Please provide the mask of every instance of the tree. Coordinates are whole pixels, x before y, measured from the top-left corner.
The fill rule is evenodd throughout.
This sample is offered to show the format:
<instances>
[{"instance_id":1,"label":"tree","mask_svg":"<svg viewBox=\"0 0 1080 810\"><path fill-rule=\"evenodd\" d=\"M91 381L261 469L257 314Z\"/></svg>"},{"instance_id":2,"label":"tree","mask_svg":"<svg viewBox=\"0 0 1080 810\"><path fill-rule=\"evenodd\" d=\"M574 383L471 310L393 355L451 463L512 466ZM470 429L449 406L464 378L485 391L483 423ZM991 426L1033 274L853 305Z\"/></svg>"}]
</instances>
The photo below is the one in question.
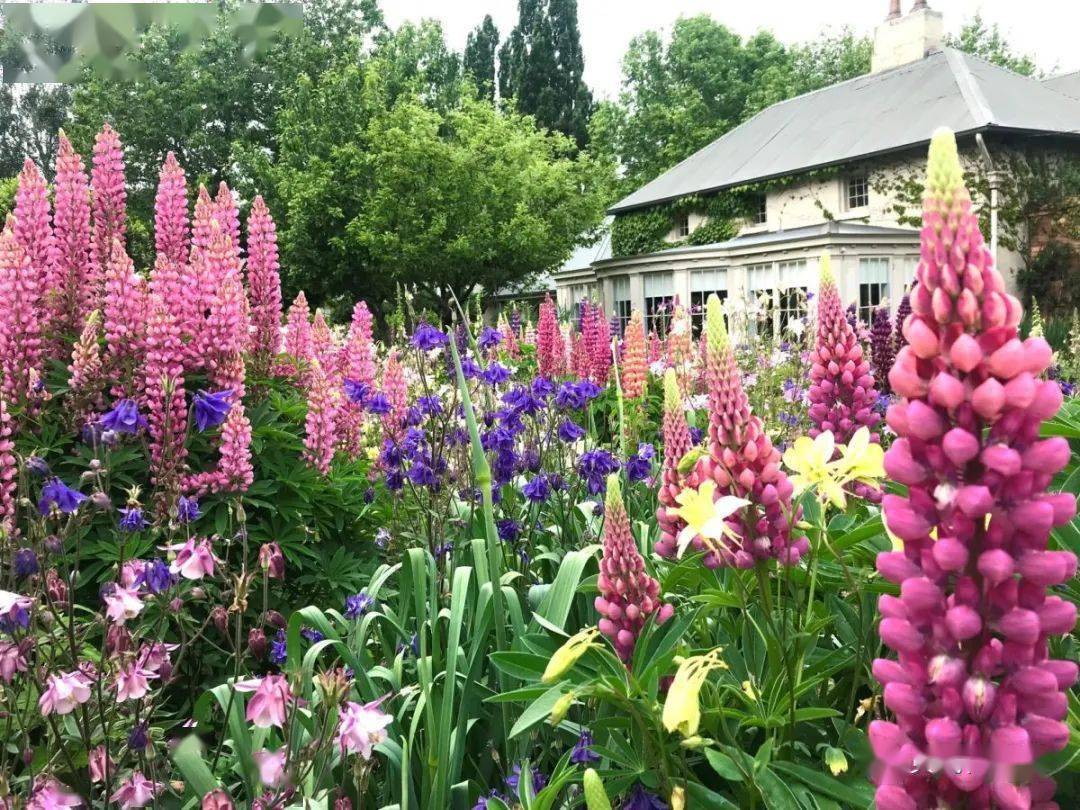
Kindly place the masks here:
<instances>
[{"instance_id":1,"label":"tree","mask_svg":"<svg viewBox=\"0 0 1080 810\"><path fill-rule=\"evenodd\" d=\"M1 85L0 90L0 176L7 177L19 173L27 156L41 167L51 166L56 154L59 129L67 125L71 108L71 89L65 86L32 85L17 95L11 85Z\"/></svg>"},{"instance_id":2,"label":"tree","mask_svg":"<svg viewBox=\"0 0 1080 810\"><path fill-rule=\"evenodd\" d=\"M988 25L978 11L972 19L963 25L958 35L954 37L950 36L947 43L949 46L984 59L994 64L1024 75L1033 75L1037 73L1037 67L1033 57L1029 55L1016 53L1005 39L996 23Z\"/></svg>"},{"instance_id":3,"label":"tree","mask_svg":"<svg viewBox=\"0 0 1080 810\"><path fill-rule=\"evenodd\" d=\"M501 98L514 100L517 111L535 116L539 125L571 136L582 148L588 139L588 122L592 109L592 95L583 80L584 61L577 21L577 0L519 0L519 21L499 52L499 85Z\"/></svg>"},{"instance_id":4,"label":"tree","mask_svg":"<svg viewBox=\"0 0 1080 810\"><path fill-rule=\"evenodd\" d=\"M466 73L472 77L480 96L494 102L496 87L496 56L499 40L499 33L490 15L485 15L481 24L468 34L463 57L463 66Z\"/></svg>"}]
</instances>

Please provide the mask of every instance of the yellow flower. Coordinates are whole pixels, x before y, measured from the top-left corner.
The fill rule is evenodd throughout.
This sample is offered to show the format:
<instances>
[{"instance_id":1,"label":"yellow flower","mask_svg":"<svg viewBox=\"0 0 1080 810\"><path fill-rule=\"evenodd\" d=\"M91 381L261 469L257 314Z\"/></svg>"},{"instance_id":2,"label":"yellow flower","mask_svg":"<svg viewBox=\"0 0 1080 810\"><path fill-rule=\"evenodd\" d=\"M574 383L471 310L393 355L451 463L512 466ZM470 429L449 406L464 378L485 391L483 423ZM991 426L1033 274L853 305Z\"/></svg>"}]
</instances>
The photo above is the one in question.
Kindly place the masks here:
<instances>
[{"instance_id":1,"label":"yellow flower","mask_svg":"<svg viewBox=\"0 0 1080 810\"><path fill-rule=\"evenodd\" d=\"M790 448L785 451L783 458L784 464L795 473L790 480L797 493L810 489L816 489L820 497L843 509L846 504L846 498L838 474L838 468L832 460L835 452L835 442L833 434L829 431L824 431L814 439L804 436L798 437Z\"/></svg>"},{"instance_id":2,"label":"yellow flower","mask_svg":"<svg viewBox=\"0 0 1080 810\"><path fill-rule=\"evenodd\" d=\"M714 500L717 485L711 480L705 480L697 490L686 488L675 497L680 506L675 513L688 524L678 535L677 557L681 557L687 547L697 535L715 542L733 534L726 522L728 517L749 504L747 500L727 495Z\"/></svg>"},{"instance_id":3,"label":"yellow flower","mask_svg":"<svg viewBox=\"0 0 1080 810\"><path fill-rule=\"evenodd\" d=\"M574 692L570 691L559 698L554 705L547 722L553 726L558 726L562 721L575 700L576 696Z\"/></svg>"},{"instance_id":4,"label":"yellow flower","mask_svg":"<svg viewBox=\"0 0 1080 810\"><path fill-rule=\"evenodd\" d=\"M742 682L742 690L750 700L758 700L758 694L750 680L746 680Z\"/></svg>"},{"instance_id":5,"label":"yellow flower","mask_svg":"<svg viewBox=\"0 0 1080 810\"><path fill-rule=\"evenodd\" d=\"M598 628L590 627L582 630L569 638L552 656L540 680L547 685L559 679L569 671L577 661L589 648L601 646L595 641L599 635Z\"/></svg>"},{"instance_id":6,"label":"yellow flower","mask_svg":"<svg viewBox=\"0 0 1080 810\"><path fill-rule=\"evenodd\" d=\"M841 749L829 746L825 748L824 755L824 762L835 777L848 771L848 762L844 753Z\"/></svg>"},{"instance_id":7,"label":"yellow flower","mask_svg":"<svg viewBox=\"0 0 1080 810\"><path fill-rule=\"evenodd\" d=\"M686 795L685 788L681 786L676 786L672 791L670 799L670 804L671 810L685 810L686 804Z\"/></svg>"},{"instance_id":8,"label":"yellow flower","mask_svg":"<svg viewBox=\"0 0 1080 810\"><path fill-rule=\"evenodd\" d=\"M696 734L700 721L700 708L699 701L700 691L709 673L715 669L726 669L727 665L720 658L723 649L718 647L706 654L689 658L682 661L671 685L663 709L662 720L665 728L670 732L678 731L686 737L690 737Z\"/></svg>"},{"instance_id":9,"label":"yellow flower","mask_svg":"<svg viewBox=\"0 0 1080 810\"><path fill-rule=\"evenodd\" d=\"M870 442L870 430L864 426L857 431L846 446L840 445L841 461L844 467L844 477L848 480L853 480L876 487L885 476L883 465L884 451L880 444Z\"/></svg>"}]
</instances>

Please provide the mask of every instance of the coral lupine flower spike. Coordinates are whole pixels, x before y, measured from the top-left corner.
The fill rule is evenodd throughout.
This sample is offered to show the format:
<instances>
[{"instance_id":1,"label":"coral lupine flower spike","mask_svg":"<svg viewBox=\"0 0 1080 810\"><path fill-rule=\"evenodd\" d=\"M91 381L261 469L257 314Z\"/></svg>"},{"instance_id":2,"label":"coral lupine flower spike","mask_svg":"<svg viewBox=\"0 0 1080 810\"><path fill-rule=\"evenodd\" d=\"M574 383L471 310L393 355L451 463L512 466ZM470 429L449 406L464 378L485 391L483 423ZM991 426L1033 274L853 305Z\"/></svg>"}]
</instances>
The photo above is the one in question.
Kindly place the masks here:
<instances>
[{"instance_id":1,"label":"coral lupine flower spike","mask_svg":"<svg viewBox=\"0 0 1080 810\"><path fill-rule=\"evenodd\" d=\"M1076 574L1076 557L1071 552L1048 550L1049 532L1073 519L1076 507L1073 495L1046 493L1053 476L1067 464L1071 450L1064 438L1039 439L1040 424L1057 411L1063 398L1057 383L1041 378L1051 361L1051 349L1042 338L1018 339L1021 305L1006 289L983 240L964 182L953 134L940 130L931 140L922 234L922 257L904 329L906 340L889 375L893 389L902 399L890 408L886 419L898 436L884 459L889 476L909 488L907 496L887 495L883 503L886 525L903 543L903 550L879 554L876 566L883 577L900 585L900 597L881 596L881 638L899 657L874 661L873 673L884 686L884 702L897 722L874 721L868 733L878 761L876 803L879 810L914 810L925 807L1052 808L1055 783L1032 766L1040 756L1063 749L1069 738L1066 690L1077 681L1077 662L1049 659L1048 639L1070 632L1076 622L1076 606L1046 591Z\"/></svg>"},{"instance_id":2,"label":"coral lupine flower spike","mask_svg":"<svg viewBox=\"0 0 1080 810\"><path fill-rule=\"evenodd\" d=\"M636 546L622 498L618 474L613 474L608 477L603 535L603 553L598 581L599 596L595 598L595 608L602 617L598 624L599 630L610 639L623 662L630 662L636 638L649 616L656 612L656 624L662 624L673 615L673 607L660 601L658 582L645 571L644 561Z\"/></svg>"},{"instance_id":3,"label":"coral lupine flower spike","mask_svg":"<svg viewBox=\"0 0 1080 810\"><path fill-rule=\"evenodd\" d=\"M790 529L799 516L792 513L792 484L780 467L780 454L773 446L759 418L751 413L724 321L722 306L718 297L712 294L707 303L706 330L706 375L710 414L708 455L700 459L696 473L701 481L712 478L720 495L732 495L750 501L737 520L740 525L737 535L705 556L704 565L714 568L723 565L749 569L759 560L776 559L785 564L796 564L809 547L806 538L792 539Z\"/></svg>"}]
</instances>

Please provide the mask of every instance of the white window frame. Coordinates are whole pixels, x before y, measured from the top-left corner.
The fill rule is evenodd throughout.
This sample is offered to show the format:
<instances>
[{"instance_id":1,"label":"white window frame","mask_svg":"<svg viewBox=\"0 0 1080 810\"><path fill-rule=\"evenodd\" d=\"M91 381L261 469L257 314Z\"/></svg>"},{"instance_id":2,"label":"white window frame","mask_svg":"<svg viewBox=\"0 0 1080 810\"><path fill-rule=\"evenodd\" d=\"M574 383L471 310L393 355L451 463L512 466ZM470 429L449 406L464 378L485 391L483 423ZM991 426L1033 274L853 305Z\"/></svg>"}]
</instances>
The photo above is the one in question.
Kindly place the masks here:
<instances>
[{"instance_id":1,"label":"white window frame","mask_svg":"<svg viewBox=\"0 0 1080 810\"><path fill-rule=\"evenodd\" d=\"M858 210L869 206L870 192L869 177L865 174L849 176L845 182L845 195L846 211Z\"/></svg>"},{"instance_id":2,"label":"white window frame","mask_svg":"<svg viewBox=\"0 0 1080 810\"><path fill-rule=\"evenodd\" d=\"M890 300L890 286L891 264L889 257L877 256L859 257L859 280L857 310L859 318L865 323L869 324L872 319L874 310Z\"/></svg>"}]
</instances>

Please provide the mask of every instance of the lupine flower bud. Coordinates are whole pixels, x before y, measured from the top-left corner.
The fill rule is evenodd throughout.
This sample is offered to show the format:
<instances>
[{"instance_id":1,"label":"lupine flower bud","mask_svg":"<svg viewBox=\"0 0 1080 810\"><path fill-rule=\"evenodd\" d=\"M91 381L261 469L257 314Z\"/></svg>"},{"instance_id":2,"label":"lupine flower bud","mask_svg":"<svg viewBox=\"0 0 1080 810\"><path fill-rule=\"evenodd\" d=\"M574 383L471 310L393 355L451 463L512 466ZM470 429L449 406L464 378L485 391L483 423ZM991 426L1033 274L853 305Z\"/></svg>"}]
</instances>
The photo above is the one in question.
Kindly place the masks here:
<instances>
[{"instance_id":1,"label":"lupine flower bud","mask_svg":"<svg viewBox=\"0 0 1080 810\"><path fill-rule=\"evenodd\" d=\"M1048 659L1048 637L1069 632L1076 622L1076 606L1045 591L1076 573L1076 558L1071 552L1046 550L1049 531L1072 519L1076 505L1071 495L1045 493L1052 476L1068 463L1069 449L1064 440L1039 439L1040 423L1060 406L1060 388L1038 379L1052 359L1043 339L1018 339L1019 303L1008 294L983 242L963 180L953 135L939 132L932 141L925 200L922 259L902 332L910 344L901 350L889 375L894 388L905 399L890 409L888 421L898 435L885 462L908 487L907 496L886 495L883 512L888 529L904 540L904 551L879 554L878 571L901 586L901 597L882 596L880 638L899 655L896 666L876 661L872 672L885 686L885 703L898 722L874 721L868 733L879 762L877 808L968 806L1012 808L1052 807L1053 782L1022 768L1044 754L1062 750L1069 731L1060 721L1067 709L1064 692L1075 680L1075 663ZM917 766L926 755L944 761L944 767L933 771Z\"/></svg>"}]
</instances>

